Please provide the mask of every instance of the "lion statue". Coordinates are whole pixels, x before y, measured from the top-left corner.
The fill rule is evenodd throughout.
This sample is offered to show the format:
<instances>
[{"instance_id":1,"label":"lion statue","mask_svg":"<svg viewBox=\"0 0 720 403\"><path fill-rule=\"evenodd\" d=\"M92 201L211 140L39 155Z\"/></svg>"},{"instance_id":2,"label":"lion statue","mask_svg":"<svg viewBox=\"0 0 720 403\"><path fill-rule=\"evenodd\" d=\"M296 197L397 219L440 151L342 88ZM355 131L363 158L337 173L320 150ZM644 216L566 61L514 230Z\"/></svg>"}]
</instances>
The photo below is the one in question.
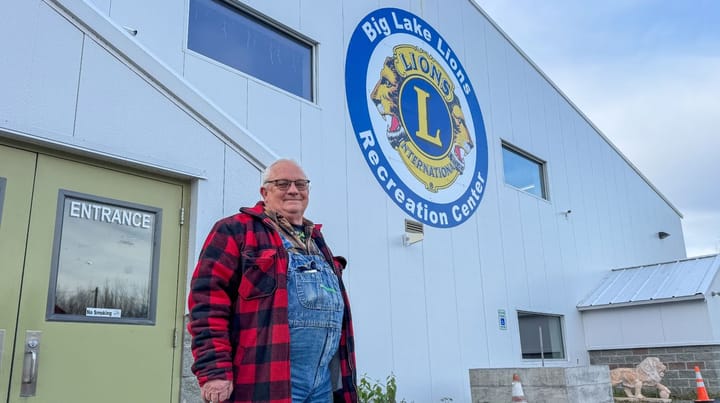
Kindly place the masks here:
<instances>
[{"instance_id":1,"label":"lion statue","mask_svg":"<svg viewBox=\"0 0 720 403\"><path fill-rule=\"evenodd\" d=\"M610 371L611 383L613 387L622 384L627 397L634 398L644 398L641 392L642 386L656 387L661 398L666 399L670 397L670 390L665 386L660 383L665 373L666 367L657 357L647 357L635 368L617 368Z\"/></svg>"}]
</instances>

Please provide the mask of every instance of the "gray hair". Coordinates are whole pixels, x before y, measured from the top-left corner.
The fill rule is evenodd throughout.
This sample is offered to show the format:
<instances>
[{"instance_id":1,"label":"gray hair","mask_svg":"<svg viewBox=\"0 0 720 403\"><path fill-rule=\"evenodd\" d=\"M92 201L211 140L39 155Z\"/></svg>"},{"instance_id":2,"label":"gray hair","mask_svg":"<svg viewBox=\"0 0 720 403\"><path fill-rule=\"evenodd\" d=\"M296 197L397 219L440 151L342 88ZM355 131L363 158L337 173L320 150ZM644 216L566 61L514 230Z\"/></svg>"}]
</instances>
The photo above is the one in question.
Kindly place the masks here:
<instances>
[{"instance_id":1,"label":"gray hair","mask_svg":"<svg viewBox=\"0 0 720 403\"><path fill-rule=\"evenodd\" d=\"M274 167L280 163L291 163L295 165L301 169L304 174L304 171L298 162L292 159L282 158L284 159L279 159L275 161L268 166L262 171L261 176L261 187L265 187L265 182L269 179L271 171Z\"/></svg>"}]
</instances>

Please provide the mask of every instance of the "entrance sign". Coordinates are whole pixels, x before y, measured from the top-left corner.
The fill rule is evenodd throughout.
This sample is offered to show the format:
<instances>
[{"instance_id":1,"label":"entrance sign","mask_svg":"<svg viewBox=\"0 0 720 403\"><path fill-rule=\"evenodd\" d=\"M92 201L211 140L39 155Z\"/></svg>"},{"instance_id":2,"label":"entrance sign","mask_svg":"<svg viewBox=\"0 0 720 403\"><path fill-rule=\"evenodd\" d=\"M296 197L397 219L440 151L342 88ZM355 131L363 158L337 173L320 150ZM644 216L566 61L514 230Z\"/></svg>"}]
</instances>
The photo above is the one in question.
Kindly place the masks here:
<instances>
[{"instance_id":1,"label":"entrance sign","mask_svg":"<svg viewBox=\"0 0 720 403\"><path fill-rule=\"evenodd\" d=\"M402 9L384 8L373 11L362 19L353 33L348 48L345 67L346 91L349 112L358 143L368 165L379 184L400 208L415 219L432 226L442 228L454 227L468 220L479 207L486 185L488 160L486 135L481 111L471 82L456 53L435 29L419 17Z\"/></svg>"},{"instance_id":2,"label":"entrance sign","mask_svg":"<svg viewBox=\"0 0 720 403\"><path fill-rule=\"evenodd\" d=\"M143 228L150 229L153 216L150 214L113 206L109 206L77 200L71 200L70 205L69 216L82 219Z\"/></svg>"}]
</instances>

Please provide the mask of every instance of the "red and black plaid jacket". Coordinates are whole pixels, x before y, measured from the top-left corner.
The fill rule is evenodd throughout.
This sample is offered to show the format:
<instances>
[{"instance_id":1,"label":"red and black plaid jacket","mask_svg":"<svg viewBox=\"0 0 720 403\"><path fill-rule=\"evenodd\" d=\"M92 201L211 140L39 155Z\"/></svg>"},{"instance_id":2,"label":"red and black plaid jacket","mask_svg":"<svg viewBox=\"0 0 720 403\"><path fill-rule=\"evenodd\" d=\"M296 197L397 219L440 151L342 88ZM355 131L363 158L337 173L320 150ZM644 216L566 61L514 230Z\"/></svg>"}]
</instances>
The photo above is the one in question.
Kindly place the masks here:
<instances>
[{"instance_id":1,"label":"red and black plaid jacket","mask_svg":"<svg viewBox=\"0 0 720 403\"><path fill-rule=\"evenodd\" d=\"M264 204L260 201L254 208L242 208L240 213L223 219L217 222L206 240L192 278L189 297L190 318L188 328L192 338L192 349L195 360L192 368L201 386L209 380L222 379L234 381L234 390L228 402L291 402L290 379L287 277L288 255L284 248L280 237L269 217L264 214ZM334 263L345 305L339 352L340 356L343 390L336 393L335 401L352 403L357 402L355 361L353 331L348 297L340 275L344 259L334 259L320 232L320 226L316 225L311 235L327 260Z\"/></svg>"}]
</instances>

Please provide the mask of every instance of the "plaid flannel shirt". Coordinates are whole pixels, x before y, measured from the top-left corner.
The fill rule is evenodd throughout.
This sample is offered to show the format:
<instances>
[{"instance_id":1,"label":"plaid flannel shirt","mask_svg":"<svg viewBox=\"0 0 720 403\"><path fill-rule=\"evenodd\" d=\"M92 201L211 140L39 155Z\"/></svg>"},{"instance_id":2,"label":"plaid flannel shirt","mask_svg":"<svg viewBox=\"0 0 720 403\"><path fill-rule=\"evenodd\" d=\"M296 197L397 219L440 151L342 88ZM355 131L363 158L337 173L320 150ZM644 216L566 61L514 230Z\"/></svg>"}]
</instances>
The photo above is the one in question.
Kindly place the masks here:
<instances>
[{"instance_id":1,"label":"plaid flannel shirt","mask_svg":"<svg viewBox=\"0 0 720 403\"><path fill-rule=\"evenodd\" d=\"M264 204L260 201L254 208L242 208L240 213L218 221L206 239L192 278L188 302L190 313L188 329L192 337L192 349L195 360L192 368L201 386L209 380L222 379L233 381L234 389L228 402L280 402L291 403L290 379L287 277L288 255L282 245L282 241L271 220L264 212ZM311 236L327 260L333 262L345 304L339 352L343 388L335 393L335 402L357 403L354 340L349 301L341 276L341 271L344 267L344 259L333 257L320 232L320 226L316 225Z\"/></svg>"}]
</instances>

